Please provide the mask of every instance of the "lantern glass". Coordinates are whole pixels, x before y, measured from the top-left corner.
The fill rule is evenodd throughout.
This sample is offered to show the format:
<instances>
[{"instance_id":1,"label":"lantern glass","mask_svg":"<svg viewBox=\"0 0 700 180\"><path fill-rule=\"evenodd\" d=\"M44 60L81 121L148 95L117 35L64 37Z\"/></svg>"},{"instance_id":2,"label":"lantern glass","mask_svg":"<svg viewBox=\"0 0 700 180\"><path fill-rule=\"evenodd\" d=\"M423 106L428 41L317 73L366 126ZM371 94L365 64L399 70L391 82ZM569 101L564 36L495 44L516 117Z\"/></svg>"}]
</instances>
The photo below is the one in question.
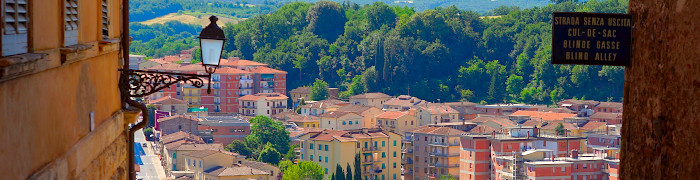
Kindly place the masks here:
<instances>
[{"instance_id":1,"label":"lantern glass","mask_svg":"<svg viewBox=\"0 0 700 180\"><path fill-rule=\"evenodd\" d=\"M225 40L213 39L207 39L202 38L200 41L202 60L203 65L209 65L218 66L221 56L224 43Z\"/></svg>"}]
</instances>

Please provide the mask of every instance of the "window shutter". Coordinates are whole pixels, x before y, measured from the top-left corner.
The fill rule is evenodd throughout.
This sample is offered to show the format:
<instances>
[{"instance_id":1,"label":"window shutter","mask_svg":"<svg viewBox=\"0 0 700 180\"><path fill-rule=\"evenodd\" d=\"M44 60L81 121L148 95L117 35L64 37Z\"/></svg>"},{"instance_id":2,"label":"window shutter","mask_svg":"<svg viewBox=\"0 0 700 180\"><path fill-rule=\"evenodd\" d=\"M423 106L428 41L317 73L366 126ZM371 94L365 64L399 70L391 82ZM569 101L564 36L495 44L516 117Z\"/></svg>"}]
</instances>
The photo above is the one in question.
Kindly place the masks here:
<instances>
[{"instance_id":1,"label":"window shutter","mask_svg":"<svg viewBox=\"0 0 700 180\"><path fill-rule=\"evenodd\" d=\"M64 45L66 46L75 45L77 44L78 17L78 0L65 0L64 25L65 25L64 38Z\"/></svg>"},{"instance_id":2,"label":"window shutter","mask_svg":"<svg viewBox=\"0 0 700 180\"><path fill-rule=\"evenodd\" d=\"M109 26L110 22L109 19L108 4L108 0L102 0L102 29L103 39L108 39L109 37Z\"/></svg>"},{"instance_id":3,"label":"window shutter","mask_svg":"<svg viewBox=\"0 0 700 180\"><path fill-rule=\"evenodd\" d=\"M28 14L28 5L27 0L5 0L2 5L3 5L3 26L2 41L2 56L14 55L17 54L26 53L28 50L28 35L27 37L29 19Z\"/></svg>"}]
</instances>

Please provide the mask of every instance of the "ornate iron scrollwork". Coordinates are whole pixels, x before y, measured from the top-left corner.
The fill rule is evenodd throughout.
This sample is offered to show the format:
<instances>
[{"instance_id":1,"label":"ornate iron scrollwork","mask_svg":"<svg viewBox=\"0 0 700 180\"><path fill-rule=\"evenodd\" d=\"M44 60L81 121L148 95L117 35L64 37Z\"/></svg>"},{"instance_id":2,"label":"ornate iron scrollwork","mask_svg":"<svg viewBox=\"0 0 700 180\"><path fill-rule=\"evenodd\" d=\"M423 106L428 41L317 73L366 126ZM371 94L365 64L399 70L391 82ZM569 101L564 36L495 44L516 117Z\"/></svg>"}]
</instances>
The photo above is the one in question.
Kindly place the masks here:
<instances>
[{"instance_id":1,"label":"ornate iron scrollwork","mask_svg":"<svg viewBox=\"0 0 700 180\"><path fill-rule=\"evenodd\" d=\"M143 97L152 94L170 86L171 85L180 82L188 83L197 88L200 88L204 86L204 81L200 78L205 77L211 77L208 75L188 74L178 73L150 71L127 69L118 69L123 73L120 82L121 89L128 90L128 97Z\"/></svg>"}]
</instances>

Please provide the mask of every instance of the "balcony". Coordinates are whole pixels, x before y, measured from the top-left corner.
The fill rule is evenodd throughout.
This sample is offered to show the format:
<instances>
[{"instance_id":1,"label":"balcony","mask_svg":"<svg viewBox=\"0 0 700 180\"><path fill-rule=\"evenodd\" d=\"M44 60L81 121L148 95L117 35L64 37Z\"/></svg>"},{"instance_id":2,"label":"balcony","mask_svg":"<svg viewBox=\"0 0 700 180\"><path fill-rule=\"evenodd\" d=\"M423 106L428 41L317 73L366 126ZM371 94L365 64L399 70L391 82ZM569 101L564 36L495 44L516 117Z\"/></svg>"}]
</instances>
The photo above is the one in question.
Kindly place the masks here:
<instances>
[{"instance_id":1,"label":"balcony","mask_svg":"<svg viewBox=\"0 0 700 180\"><path fill-rule=\"evenodd\" d=\"M260 81L274 81L274 78L261 78Z\"/></svg>"},{"instance_id":2,"label":"balcony","mask_svg":"<svg viewBox=\"0 0 700 180\"><path fill-rule=\"evenodd\" d=\"M275 106L272 106L272 108L285 108L288 106L284 105L279 105Z\"/></svg>"},{"instance_id":3,"label":"balcony","mask_svg":"<svg viewBox=\"0 0 700 180\"><path fill-rule=\"evenodd\" d=\"M362 148L362 151L379 151L378 147L364 147L366 148Z\"/></svg>"},{"instance_id":4,"label":"balcony","mask_svg":"<svg viewBox=\"0 0 700 180\"><path fill-rule=\"evenodd\" d=\"M369 164L378 162L380 161L373 158L368 158L370 159L363 159L362 163L365 164Z\"/></svg>"},{"instance_id":5,"label":"balcony","mask_svg":"<svg viewBox=\"0 0 700 180\"><path fill-rule=\"evenodd\" d=\"M253 87L249 86L243 86L239 87L239 89L253 89Z\"/></svg>"},{"instance_id":6,"label":"balcony","mask_svg":"<svg viewBox=\"0 0 700 180\"><path fill-rule=\"evenodd\" d=\"M261 86L261 89L273 89L276 87L272 86Z\"/></svg>"},{"instance_id":7,"label":"balcony","mask_svg":"<svg viewBox=\"0 0 700 180\"><path fill-rule=\"evenodd\" d=\"M404 159L402 160L402 164L404 164L408 165L413 164L413 160L409 158L408 159Z\"/></svg>"},{"instance_id":8,"label":"balcony","mask_svg":"<svg viewBox=\"0 0 700 180\"><path fill-rule=\"evenodd\" d=\"M459 146L459 143L458 142L454 143L442 142L429 142L429 145L434 146L442 146L446 147L453 146Z\"/></svg>"},{"instance_id":9,"label":"balcony","mask_svg":"<svg viewBox=\"0 0 700 180\"><path fill-rule=\"evenodd\" d=\"M214 102L214 104L218 104L217 105L221 103L219 102Z\"/></svg>"},{"instance_id":10,"label":"balcony","mask_svg":"<svg viewBox=\"0 0 700 180\"><path fill-rule=\"evenodd\" d=\"M413 153L413 149L404 149L403 148L402 153Z\"/></svg>"},{"instance_id":11,"label":"balcony","mask_svg":"<svg viewBox=\"0 0 700 180\"><path fill-rule=\"evenodd\" d=\"M241 115L246 116L257 116L255 114L249 113L240 113Z\"/></svg>"},{"instance_id":12,"label":"balcony","mask_svg":"<svg viewBox=\"0 0 700 180\"><path fill-rule=\"evenodd\" d=\"M454 164L448 164L431 162L430 164L429 162L429 167L440 168L458 168L459 166L459 164L458 163Z\"/></svg>"},{"instance_id":13,"label":"balcony","mask_svg":"<svg viewBox=\"0 0 700 180\"><path fill-rule=\"evenodd\" d=\"M430 152L429 154L430 156L447 157L459 157L460 155L458 151L457 153L451 152L453 153L446 152L442 152L438 151L436 152Z\"/></svg>"},{"instance_id":14,"label":"balcony","mask_svg":"<svg viewBox=\"0 0 700 180\"><path fill-rule=\"evenodd\" d=\"M383 170L378 168L377 169L371 170L366 170L362 173L365 174L378 174L383 172Z\"/></svg>"},{"instance_id":15,"label":"balcony","mask_svg":"<svg viewBox=\"0 0 700 180\"><path fill-rule=\"evenodd\" d=\"M413 171L408 171L403 174L407 175L413 175Z\"/></svg>"},{"instance_id":16,"label":"balcony","mask_svg":"<svg viewBox=\"0 0 700 180\"><path fill-rule=\"evenodd\" d=\"M252 109L256 109L256 106L250 105L243 105L240 107L245 108Z\"/></svg>"}]
</instances>

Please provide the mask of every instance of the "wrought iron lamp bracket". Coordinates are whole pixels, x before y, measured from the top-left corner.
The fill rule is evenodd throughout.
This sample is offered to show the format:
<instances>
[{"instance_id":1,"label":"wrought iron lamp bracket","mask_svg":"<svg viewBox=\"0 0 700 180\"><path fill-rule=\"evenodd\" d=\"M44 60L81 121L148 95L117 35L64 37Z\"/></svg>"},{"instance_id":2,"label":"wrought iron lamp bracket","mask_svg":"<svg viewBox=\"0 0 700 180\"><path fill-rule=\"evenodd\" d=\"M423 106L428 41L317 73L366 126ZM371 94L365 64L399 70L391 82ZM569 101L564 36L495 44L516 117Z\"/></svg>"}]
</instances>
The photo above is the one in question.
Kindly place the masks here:
<instances>
[{"instance_id":1,"label":"wrought iron lamp bracket","mask_svg":"<svg viewBox=\"0 0 700 180\"><path fill-rule=\"evenodd\" d=\"M179 73L163 72L139 70L127 69L118 69L121 73L120 86L121 90L128 90L128 92L121 92L126 94L122 97L142 97L150 95L168 87L176 83L183 82L190 84L196 88L200 88L204 86L204 82L201 78L203 77L210 78L211 74L207 75L189 74Z\"/></svg>"}]
</instances>

